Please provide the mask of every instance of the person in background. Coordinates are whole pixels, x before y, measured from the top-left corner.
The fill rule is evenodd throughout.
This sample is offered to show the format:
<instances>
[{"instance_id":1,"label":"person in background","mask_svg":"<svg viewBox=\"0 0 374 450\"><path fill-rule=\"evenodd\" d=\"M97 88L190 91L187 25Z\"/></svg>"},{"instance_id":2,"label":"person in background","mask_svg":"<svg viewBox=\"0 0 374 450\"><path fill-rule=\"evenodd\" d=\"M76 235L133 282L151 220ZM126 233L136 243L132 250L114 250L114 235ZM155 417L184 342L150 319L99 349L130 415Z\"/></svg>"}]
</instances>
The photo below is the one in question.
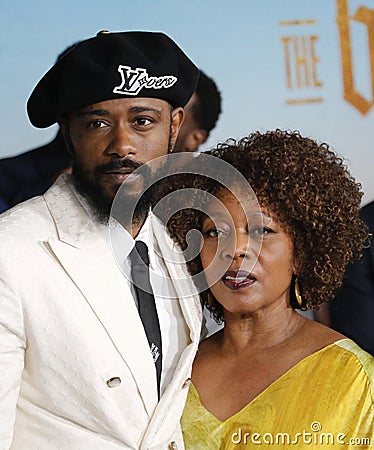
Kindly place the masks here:
<instances>
[{"instance_id":1,"label":"person in background","mask_svg":"<svg viewBox=\"0 0 374 450\"><path fill-rule=\"evenodd\" d=\"M70 170L71 162L69 154L62 134L59 130L52 141L44 145L22 153L16 156L0 159L0 213L18 204L35 196L43 194L54 182L60 173ZM76 46L78 41L65 49L58 55L56 62Z\"/></svg>"},{"instance_id":2,"label":"person in background","mask_svg":"<svg viewBox=\"0 0 374 450\"><path fill-rule=\"evenodd\" d=\"M359 437L368 449L374 441L374 359L354 342L334 330L300 315L297 310L314 309L332 298L341 283L347 263L359 256L370 235L360 216L361 186L352 178L340 158L325 144L320 144L295 132L277 130L264 133L254 133L238 141L231 140L195 158L190 168L191 174L206 173L216 158L236 169L234 174L226 177L218 168L216 178L190 174L169 180L165 191L182 193L178 201L174 195L172 205L175 215L167 214L169 233L187 254L191 275L204 274L206 287L202 299L217 321L224 324L224 328L201 342L193 367L191 383L182 421L186 450L268 448L270 443L273 448L357 449L355 438ZM201 196L185 191L192 186Z\"/></svg>"},{"instance_id":3,"label":"person in background","mask_svg":"<svg viewBox=\"0 0 374 450\"><path fill-rule=\"evenodd\" d=\"M0 212L5 211L7 209L7 205L0 197Z\"/></svg>"},{"instance_id":4,"label":"person in background","mask_svg":"<svg viewBox=\"0 0 374 450\"><path fill-rule=\"evenodd\" d=\"M198 83L194 93L185 108L185 117L174 149L174 153L181 152L195 152L208 138L211 131L216 125L222 110L221 101L221 95L214 80L200 70L200 75Z\"/></svg>"},{"instance_id":5,"label":"person in background","mask_svg":"<svg viewBox=\"0 0 374 450\"><path fill-rule=\"evenodd\" d=\"M53 183L59 174L69 168L71 163L64 139L60 131L59 131L52 141L42 146L13 157L4 158L0 160L0 213L18 204L35 196L43 194Z\"/></svg>"},{"instance_id":6,"label":"person in background","mask_svg":"<svg viewBox=\"0 0 374 450\"><path fill-rule=\"evenodd\" d=\"M117 226L117 238L109 239L110 212L123 181L128 182L120 197L131 198L140 191L143 178L133 174L137 169L148 168L148 178L156 177L156 169L147 165L172 151L184 116L183 108L195 89L199 74L198 69L173 40L165 34L139 31L114 33L102 30L94 37L81 42L56 62L35 87L27 103L28 116L34 126L45 129L58 121L72 160L72 174L61 174L46 193L16 206L0 216L0 444L1 450L110 449L157 450L184 449L179 422L187 394L188 378L201 333L202 314L200 300L177 251L172 262L163 256L173 245L163 226L150 210L152 198L142 203L134 212L129 233ZM114 258L113 247L117 250L118 259Z\"/></svg>"},{"instance_id":7,"label":"person in background","mask_svg":"<svg viewBox=\"0 0 374 450\"><path fill-rule=\"evenodd\" d=\"M364 249L362 260L356 261L349 265L344 278L342 287L338 292L336 298L331 302L329 312L329 317L332 328L346 335L357 342L360 346L368 352L374 355L374 242L372 238L370 247ZM374 201L362 207L362 217L372 235L374 234Z\"/></svg>"}]
</instances>

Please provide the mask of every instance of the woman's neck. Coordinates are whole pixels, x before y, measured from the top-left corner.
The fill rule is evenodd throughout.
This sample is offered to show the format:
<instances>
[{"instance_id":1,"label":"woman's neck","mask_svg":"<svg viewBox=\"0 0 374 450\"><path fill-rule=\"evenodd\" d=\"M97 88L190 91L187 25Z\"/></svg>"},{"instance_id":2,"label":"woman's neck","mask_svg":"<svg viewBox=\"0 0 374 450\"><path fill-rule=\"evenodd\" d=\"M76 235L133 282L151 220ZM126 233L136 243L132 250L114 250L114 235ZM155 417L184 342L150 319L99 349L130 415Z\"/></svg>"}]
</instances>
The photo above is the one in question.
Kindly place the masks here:
<instances>
[{"instance_id":1,"label":"woman's neck","mask_svg":"<svg viewBox=\"0 0 374 450\"><path fill-rule=\"evenodd\" d=\"M280 307L270 312L262 311L258 313L249 315L244 317L239 315L225 314L225 326L223 331L221 344L223 349L235 353L251 350L252 351L268 349L284 344L292 340L306 324L309 321L291 308Z\"/></svg>"}]
</instances>

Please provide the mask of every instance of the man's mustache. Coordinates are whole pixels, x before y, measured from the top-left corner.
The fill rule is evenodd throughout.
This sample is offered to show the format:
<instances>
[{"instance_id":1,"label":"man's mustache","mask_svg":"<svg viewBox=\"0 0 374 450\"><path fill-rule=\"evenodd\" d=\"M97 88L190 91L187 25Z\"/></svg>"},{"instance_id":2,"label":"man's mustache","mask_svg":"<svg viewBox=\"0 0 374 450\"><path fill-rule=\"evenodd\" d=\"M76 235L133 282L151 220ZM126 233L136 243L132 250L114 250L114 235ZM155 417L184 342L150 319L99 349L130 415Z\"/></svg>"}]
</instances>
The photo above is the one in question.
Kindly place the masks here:
<instances>
[{"instance_id":1,"label":"man's mustache","mask_svg":"<svg viewBox=\"0 0 374 450\"><path fill-rule=\"evenodd\" d=\"M143 163L133 162L135 161L129 160L124 159L122 160L114 160L96 167L95 170L95 174L96 176L108 173L108 172L112 172L124 168L129 169L134 171L143 165Z\"/></svg>"}]
</instances>

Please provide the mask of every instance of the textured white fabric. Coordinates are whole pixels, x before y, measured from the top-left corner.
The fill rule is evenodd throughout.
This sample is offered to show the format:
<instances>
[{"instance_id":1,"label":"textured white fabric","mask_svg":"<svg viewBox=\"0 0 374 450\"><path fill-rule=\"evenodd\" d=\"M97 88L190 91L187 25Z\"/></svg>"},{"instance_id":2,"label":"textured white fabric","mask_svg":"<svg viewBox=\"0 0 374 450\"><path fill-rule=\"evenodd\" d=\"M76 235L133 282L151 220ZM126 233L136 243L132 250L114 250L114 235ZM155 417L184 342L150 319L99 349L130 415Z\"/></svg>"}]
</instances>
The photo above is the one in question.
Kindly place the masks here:
<instances>
[{"instance_id":1,"label":"textured white fabric","mask_svg":"<svg viewBox=\"0 0 374 450\"><path fill-rule=\"evenodd\" d=\"M66 175L63 175L46 194L17 206L0 217L0 449L24 450L133 449L167 449L170 442L175 440L179 449L183 448L179 423L187 392L182 383L188 378L199 339L202 319L199 298L195 295L186 296L187 290L193 291L186 276L184 264L165 263L180 299L179 303L189 331L189 343L182 353L173 376L158 404L155 371L141 322L129 288L108 247L97 228L66 184ZM158 247L167 254L173 245L162 226L156 220L152 220L151 228ZM107 381L118 376L122 382L114 387L108 387Z\"/></svg>"},{"instance_id":2,"label":"textured white fabric","mask_svg":"<svg viewBox=\"0 0 374 450\"><path fill-rule=\"evenodd\" d=\"M152 231L152 221L158 221L150 210L146 220L135 239L145 242L149 251L150 280L154 295L160 325L162 341L162 358L161 393L162 395L170 382L182 352L189 342L189 331L178 300L178 294L174 287L173 280L169 277L168 269L162 254L162 250L154 239ZM135 304L137 304L136 298L131 279L131 264L128 257L136 242L129 233L119 224L113 220L110 225L98 224L97 226L109 247L116 249L113 253L119 267L123 274L133 296ZM67 182L70 188L90 217L95 221L95 214L87 200L78 193L71 182Z\"/></svg>"}]
</instances>

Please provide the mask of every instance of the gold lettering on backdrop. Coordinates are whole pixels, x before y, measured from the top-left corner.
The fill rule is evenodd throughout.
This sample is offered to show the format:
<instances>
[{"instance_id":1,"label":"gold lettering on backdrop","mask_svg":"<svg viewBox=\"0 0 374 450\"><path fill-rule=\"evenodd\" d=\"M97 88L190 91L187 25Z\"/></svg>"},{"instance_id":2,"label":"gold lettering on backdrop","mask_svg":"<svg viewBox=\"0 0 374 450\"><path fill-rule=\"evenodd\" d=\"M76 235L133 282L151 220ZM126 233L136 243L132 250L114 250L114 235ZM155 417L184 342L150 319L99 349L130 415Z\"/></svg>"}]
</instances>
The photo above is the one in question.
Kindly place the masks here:
<instances>
[{"instance_id":1,"label":"gold lettering on backdrop","mask_svg":"<svg viewBox=\"0 0 374 450\"><path fill-rule=\"evenodd\" d=\"M311 56L312 68L312 75L313 85L316 87L322 87L322 83L318 80L317 73L317 64L319 63L319 59L316 55L315 47L315 43L318 39L318 37L314 35L311 36L310 47Z\"/></svg>"},{"instance_id":2,"label":"gold lettering on backdrop","mask_svg":"<svg viewBox=\"0 0 374 450\"><path fill-rule=\"evenodd\" d=\"M323 98L319 97L314 97L316 98L306 98L294 99L290 99L286 100L286 103L290 105L302 104L311 103L319 103L323 102Z\"/></svg>"},{"instance_id":3,"label":"gold lettering on backdrop","mask_svg":"<svg viewBox=\"0 0 374 450\"><path fill-rule=\"evenodd\" d=\"M285 59L286 75L287 85L288 89L292 89L291 67L291 58L289 50L289 45L291 38L286 37L282 37L282 41L284 45Z\"/></svg>"},{"instance_id":4,"label":"gold lettering on backdrop","mask_svg":"<svg viewBox=\"0 0 374 450\"><path fill-rule=\"evenodd\" d=\"M318 78L318 67L319 59L316 50L316 43L318 40L318 36L314 34L305 34L294 36L283 36L281 39L284 51L286 80L287 88L298 95L298 91L307 89L314 90L322 87L322 83ZM319 103L323 101L323 98L319 96L309 98L305 96L305 90L302 98L290 99L286 100L286 103L292 105L306 103ZM312 25L317 24L316 20L300 20L282 21L278 24L282 26L289 26Z\"/></svg>"},{"instance_id":5,"label":"gold lettering on backdrop","mask_svg":"<svg viewBox=\"0 0 374 450\"><path fill-rule=\"evenodd\" d=\"M295 20L285 21L281 21L278 23L282 26L297 25L312 25L316 24L316 20L312 19L308 19L306 20Z\"/></svg>"},{"instance_id":6,"label":"gold lettering on backdrop","mask_svg":"<svg viewBox=\"0 0 374 450\"><path fill-rule=\"evenodd\" d=\"M309 63L308 65L309 60L307 50L306 36L302 36L299 38L293 38L294 48L294 54L296 74L297 88L305 87L309 87L310 85L309 78L308 73L309 75Z\"/></svg>"},{"instance_id":7,"label":"gold lettering on backdrop","mask_svg":"<svg viewBox=\"0 0 374 450\"><path fill-rule=\"evenodd\" d=\"M350 17L348 10L348 0L337 0L337 20L340 36L340 42L342 66L343 83L344 89L344 99L355 107L361 114L366 115L374 105L374 10L363 6L359 7L354 15ZM368 47L368 54L370 65L371 88L372 94L371 99L367 99L355 89L352 59L350 24L350 20L359 22L367 27Z\"/></svg>"}]
</instances>

